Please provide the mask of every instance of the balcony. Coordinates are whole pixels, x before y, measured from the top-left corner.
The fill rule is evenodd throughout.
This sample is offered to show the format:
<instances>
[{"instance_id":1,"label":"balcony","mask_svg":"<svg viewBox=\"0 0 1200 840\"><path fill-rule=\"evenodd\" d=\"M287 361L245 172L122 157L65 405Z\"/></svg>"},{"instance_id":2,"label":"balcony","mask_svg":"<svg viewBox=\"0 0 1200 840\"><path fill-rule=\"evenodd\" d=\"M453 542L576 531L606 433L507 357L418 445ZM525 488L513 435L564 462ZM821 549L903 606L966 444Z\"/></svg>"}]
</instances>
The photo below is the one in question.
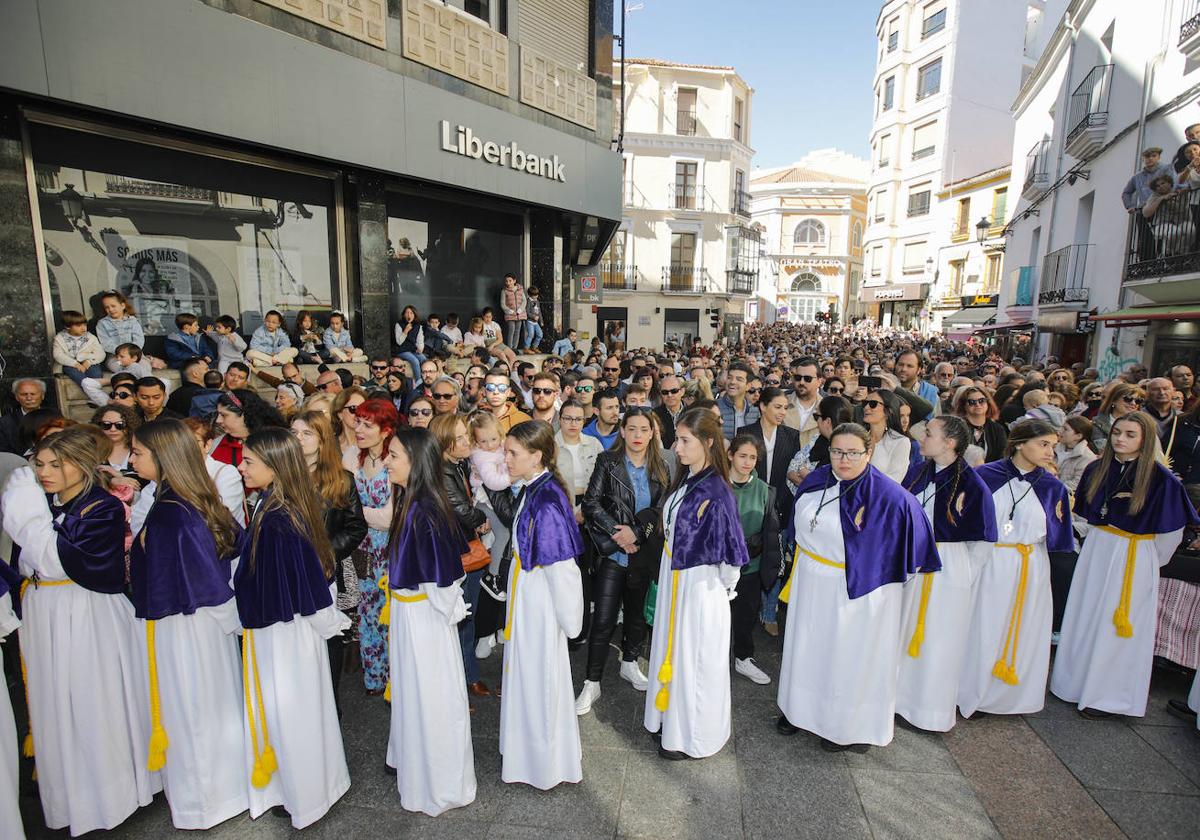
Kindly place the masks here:
<instances>
[{"instance_id":1,"label":"balcony","mask_svg":"<svg viewBox=\"0 0 1200 840\"><path fill-rule=\"evenodd\" d=\"M746 296L754 294L756 287L757 275L751 272L735 269L726 271L726 293L733 295L741 295Z\"/></svg>"},{"instance_id":2,"label":"balcony","mask_svg":"<svg viewBox=\"0 0 1200 840\"><path fill-rule=\"evenodd\" d=\"M683 136L695 136L697 132L698 123L695 110L678 110L676 117L676 134Z\"/></svg>"},{"instance_id":3,"label":"balcony","mask_svg":"<svg viewBox=\"0 0 1200 840\"><path fill-rule=\"evenodd\" d=\"M676 264L662 268L662 292L666 294L689 295L700 295L706 293L708 285L706 269L688 264Z\"/></svg>"},{"instance_id":4,"label":"balcony","mask_svg":"<svg viewBox=\"0 0 1200 840\"><path fill-rule=\"evenodd\" d=\"M964 221L960 220L954 224L951 234L951 243L958 243L964 242L970 239L972 232L972 227L969 221Z\"/></svg>"},{"instance_id":5,"label":"balcony","mask_svg":"<svg viewBox=\"0 0 1200 840\"><path fill-rule=\"evenodd\" d=\"M929 146L919 149L914 149L912 153L912 160L920 160L932 156L936 150L936 146Z\"/></svg>"},{"instance_id":6,"label":"balcony","mask_svg":"<svg viewBox=\"0 0 1200 840\"><path fill-rule=\"evenodd\" d=\"M886 218L886 214L878 213L873 218L874 223L881 223L885 222Z\"/></svg>"},{"instance_id":7,"label":"balcony","mask_svg":"<svg viewBox=\"0 0 1200 840\"><path fill-rule=\"evenodd\" d=\"M1013 307L1032 307L1033 299L1037 291L1039 275L1038 266L1022 266L1012 270L1009 274L1009 286L1014 289L1012 300L1009 305Z\"/></svg>"},{"instance_id":8,"label":"balcony","mask_svg":"<svg viewBox=\"0 0 1200 840\"><path fill-rule=\"evenodd\" d=\"M1078 160L1086 160L1103 146L1107 135L1109 98L1113 68L1112 64L1095 66L1071 95L1067 123L1070 127L1065 146L1066 151Z\"/></svg>"},{"instance_id":9,"label":"balcony","mask_svg":"<svg viewBox=\"0 0 1200 840\"><path fill-rule=\"evenodd\" d=\"M1041 274L1042 286L1037 298L1039 305L1050 306L1061 304L1068 305L1064 308L1080 309L1085 308L1088 302L1090 290L1085 284L1087 259L1090 245L1084 244L1070 245L1049 254L1043 259Z\"/></svg>"},{"instance_id":10,"label":"balcony","mask_svg":"<svg viewBox=\"0 0 1200 840\"><path fill-rule=\"evenodd\" d=\"M1200 59L1200 0L1184 0L1181 21L1179 41L1178 46L1190 62Z\"/></svg>"},{"instance_id":11,"label":"balcony","mask_svg":"<svg viewBox=\"0 0 1200 840\"><path fill-rule=\"evenodd\" d=\"M750 194L745 189L735 189L732 194L731 199L731 208L734 215L748 218L751 215L750 210Z\"/></svg>"},{"instance_id":12,"label":"balcony","mask_svg":"<svg viewBox=\"0 0 1200 840\"><path fill-rule=\"evenodd\" d=\"M1139 214L1130 217L1125 281L1150 279L1200 272L1200 243L1197 239L1192 212L1195 208L1187 204L1187 193L1171 197L1160 204L1152 219L1146 220Z\"/></svg>"},{"instance_id":13,"label":"balcony","mask_svg":"<svg viewBox=\"0 0 1200 840\"><path fill-rule=\"evenodd\" d=\"M668 209L684 211L711 212L724 212L724 208L718 206L716 201L702 185L689 181L683 182L677 180L669 182L667 190L668 194L667 205Z\"/></svg>"},{"instance_id":14,"label":"balcony","mask_svg":"<svg viewBox=\"0 0 1200 840\"><path fill-rule=\"evenodd\" d=\"M638 286L637 280L638 274L636 266L622 263L610 263L601 263L600 270L603 287L609 290L637 291Z\"/></svg>"},{"instance_id":15,"label":"balcony","mask_svg":"<svg viewBox=\"0 0 1200 840\"><path fill-rule=\"evenodd\" d=\"M1046 191L1048 186L1049 140L1043 140L1035 143L1027 155L1026 164L1026 174L1022 191L1022 197L1031 202L1041 197Z\"/></svg>"}]
</instances>

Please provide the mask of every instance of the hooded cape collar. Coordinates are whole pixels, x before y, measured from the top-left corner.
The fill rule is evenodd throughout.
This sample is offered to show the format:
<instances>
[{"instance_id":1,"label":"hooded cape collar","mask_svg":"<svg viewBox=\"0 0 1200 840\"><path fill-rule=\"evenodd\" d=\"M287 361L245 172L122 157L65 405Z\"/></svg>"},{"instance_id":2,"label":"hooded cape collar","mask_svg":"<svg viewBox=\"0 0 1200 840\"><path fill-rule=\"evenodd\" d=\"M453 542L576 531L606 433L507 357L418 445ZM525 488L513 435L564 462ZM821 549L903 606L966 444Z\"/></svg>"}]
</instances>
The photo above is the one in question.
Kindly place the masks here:
<instances>
[{"instance_id":1,"label":"hooded cape collar","mask_svg":"<svg viewBox=\"0 0 1200 840\"><path fill-rule=\"evenodd\" d=\"M456 520L446 525L431 501L424 499L415 499L410 507L397 539L391 549L388 567L389 588L394 589L415 589L427 582L439 587L450 586L465 576L461 558L470 549ZM394 504L402 504L401 499L396 499Z\"/></svg>"},{"instance_id":2,"label":"hooded cape collar","mask_svg":"<svg viewBox=\"0 0 1200 840\"><path fill-rule=\"evenodd\" d=\"M311 615L332 604L332 597L320 561L310 540L299 532L284 509L272 509L262 515L255 548L252 543L253 525L244 532L241 555L234 578L234 587L240 619L244 628L257 629L292 620L297 616ZM254 570L249 567L252 547L254 551Z\"/></svg>"},{"instance_id":3,"label":"hooded cape collar","mask_svg":"<svg viewBox=\"0 0 1200 840\"><path fill-rule=\"evenodd\" d=\"M582 556L584 547L571 502L550 472L546 471L523 487L524 499L514 525L515 533L514 548L519 557L522 571L528 571L537 566L547 566L557 562Z\"/></svg>"},{"instance_id":4,"label":"hooded cape collar","mask_svg":"<svg viewBox=\"0 0 1200 840\"><path fill-rule=\"evenodd\" d=\"M1134 534L1163 534L1200 524L1200 520L1180 480L1160 463L1155 464L1146 502L1139 513L1135 515L1129 512L1132 496L1132 484L1137 465L1136 461L1129 462L1122 475L1122 465L1114 459L1110 467L1103 486L1092 501L1087 499L1087 488L1096 470L1101 468L1101 460L1095 461L1086 468L1080 481L1074 503L1074 511L1085 518L1091 525L1109 525Z\"/></svg>"},{"instance_id":5,"label":"hooded cape collar","mask_svg":"<svg viewBox=\"0 0 1200 840\"><path fill-rule=\"evenodd\" d=\"M681 487L682 496L671 518L673 526L670 550L671 568L676 571L700 566L724 564L740 567L750 562L736 501L730 486L710 467L686 479Z\"/></svg>"}]
</instances>

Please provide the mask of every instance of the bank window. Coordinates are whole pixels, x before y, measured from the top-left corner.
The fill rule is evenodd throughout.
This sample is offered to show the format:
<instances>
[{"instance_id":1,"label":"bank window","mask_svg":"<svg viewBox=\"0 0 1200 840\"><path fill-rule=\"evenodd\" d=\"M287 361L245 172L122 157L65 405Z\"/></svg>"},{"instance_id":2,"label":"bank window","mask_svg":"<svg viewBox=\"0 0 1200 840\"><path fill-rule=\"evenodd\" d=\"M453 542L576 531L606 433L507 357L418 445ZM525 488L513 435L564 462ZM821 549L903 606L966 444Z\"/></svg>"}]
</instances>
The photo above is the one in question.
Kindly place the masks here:
<instances>
[{"instance_id":1,"label":"bank window","mask_svg":"<svg viewBox=\"0 0 1200 840\"><path fill-rule=\"evenodd\" d=\"M920 68L918 75L917 101L922 100L939 92L942 60L939 58Z\"/></svg>"},{"instance_id":2,"label":"bank window","mask_svg":"<svg viewBox=\"0 0 1200 840\"><path fill-rule=\"evenodd\" d=\"M290 173L35 123L30 126L38 204L53 309L84 312L92 328L101 315L99 292L119 289L129 300L147 338L146 351L162 355L165 336L174 331L176 314L194 313L205 327L222 314L236 318L239 332L249 336L269 309L281 310L289 321L298 310L308 310L324 325L330 310L339 305L335 267L333 186L331 179Z\"/></svg>"}]
</instances>

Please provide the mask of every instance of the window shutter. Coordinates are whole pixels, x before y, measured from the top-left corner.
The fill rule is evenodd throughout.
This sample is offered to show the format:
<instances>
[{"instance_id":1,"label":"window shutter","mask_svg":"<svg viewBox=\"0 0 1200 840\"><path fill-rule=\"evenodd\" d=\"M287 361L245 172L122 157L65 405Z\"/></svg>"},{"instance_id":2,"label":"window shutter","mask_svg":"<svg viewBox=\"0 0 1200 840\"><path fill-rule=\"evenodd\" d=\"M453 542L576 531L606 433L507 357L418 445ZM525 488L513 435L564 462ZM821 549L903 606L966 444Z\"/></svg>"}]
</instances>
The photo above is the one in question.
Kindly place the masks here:
<instances>
[{"instance_id":1,"label":"window shutter","mask_svg":"<svg viewBox=\"0 0 1200 840\"><path fill-rule=\"evenodd\" d=\"M521 0L518 7L519 42L568 66L590 76L589 57L589 0Z\"/></svg>"}]
</instances>

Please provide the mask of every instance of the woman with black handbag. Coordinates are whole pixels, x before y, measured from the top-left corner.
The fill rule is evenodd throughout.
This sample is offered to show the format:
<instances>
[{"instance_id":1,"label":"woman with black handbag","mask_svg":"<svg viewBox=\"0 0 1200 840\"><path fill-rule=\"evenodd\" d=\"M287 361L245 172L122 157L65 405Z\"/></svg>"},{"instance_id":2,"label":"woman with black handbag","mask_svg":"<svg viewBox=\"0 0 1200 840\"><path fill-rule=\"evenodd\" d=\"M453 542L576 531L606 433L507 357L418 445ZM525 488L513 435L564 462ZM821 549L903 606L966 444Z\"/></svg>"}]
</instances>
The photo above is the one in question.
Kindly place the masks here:
<instances>
[{"instance_id":1,"label":"woman with black handbag","mask_svg":"<svg viewBox=\"0 0 1200 840\"><path fill-rule=\"evenodd\" d=\"M612 448L598 456L582 505L585 525L597 549L593 587L594 611L588 645L588 660L585 681L576 701L576 714L587 714L601 693L600 683L619 611L624 607L621 676L638 691L647 691L648 680L636 662L646 633L643 609L646 591L658 553L641 550L654 541L661 551L661 527L647 511L660 510L670 478L658 445L649 409L629 409L621 421L619 435Z\"/></svg>"}]
</instances>

